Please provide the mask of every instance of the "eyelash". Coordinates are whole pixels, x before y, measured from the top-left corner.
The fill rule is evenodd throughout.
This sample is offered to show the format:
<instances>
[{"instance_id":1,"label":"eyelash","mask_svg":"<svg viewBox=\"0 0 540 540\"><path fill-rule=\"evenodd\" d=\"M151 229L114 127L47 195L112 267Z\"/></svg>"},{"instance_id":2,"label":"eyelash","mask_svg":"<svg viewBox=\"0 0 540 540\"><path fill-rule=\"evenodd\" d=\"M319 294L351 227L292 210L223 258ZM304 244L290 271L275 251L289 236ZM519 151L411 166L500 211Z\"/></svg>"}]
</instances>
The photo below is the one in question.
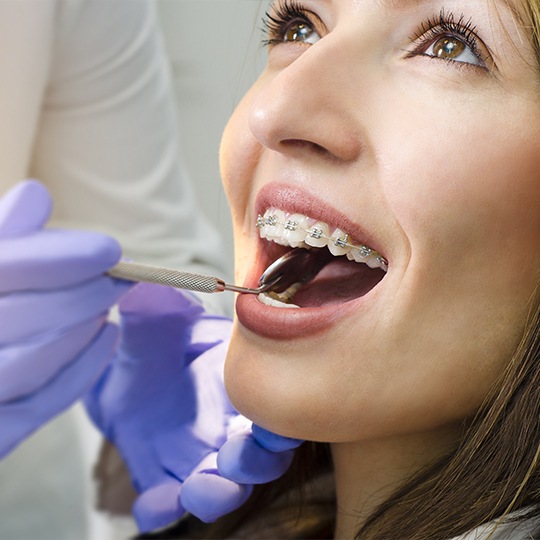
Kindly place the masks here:
<instances>
[{"instance_id":1,"label":"eyelash","mask_svg":"<svg viewBox=\"0 0 540 540\"><path fill-rule=\"evenodd\" d=\"M425 50L439 39L445 36L453 36L462 41L470 50L480 63L479 65L475 65L450 59L444 59L445 61L457 64L467 65L486 69L487 58L480 49L479 42L476 32L476 26L473 24L472 19L466 20L463 14L456 20L453 12L446 12L443 7L437 17L430 17L420 25L414 35L410 40L413 44L418 44L413 51L409 52L408 57L423 55L428 57L435 58L434 56L425 54Z\"/></svg>"},{"instance_id":2,"label":"eyelash","mask_svg":"<svg viewBox=\"0 0 540 540\"><path fill-rule=\"evenodd\" d=\"M262 42L262 46L271 46L276 45L285 41L284 37L289 27L295 22L305 23L313 28L314 25L299 2L295 0L287 0L273 7L272 11L266 12L263 18L263 32L265 36Z\"/></svg>"},{"instance_id":3,"label":"eyelash","mask_svg":"<svg viewBox=\"0 0 540 540\"><path fill-rule=\"evenodd\" d=\"M430 17L420 24L414 35L409 38L412 44L416 45L413 51L408 52L407 57L424 56L431 58L440 58L425 53L428 47L444 36L453 36L461 41L469 48L471 52L479 61L478 65L452 59L443 58L443 60L454 64L459 64L463 67L469 67L487 69L488 57L480 50L479 39L476 34L476 28L471 19L467 20L463 14L456 20L453 12L447 12L443 7L438 16ZM264 38L261 42L263 46L273 46L285 42L285 36L288 29L295 23L303 23L315 29L315 25L308 13L297 0L285 0L266 13L263 19L263 26Z\"/></svg>"}]
</instances>

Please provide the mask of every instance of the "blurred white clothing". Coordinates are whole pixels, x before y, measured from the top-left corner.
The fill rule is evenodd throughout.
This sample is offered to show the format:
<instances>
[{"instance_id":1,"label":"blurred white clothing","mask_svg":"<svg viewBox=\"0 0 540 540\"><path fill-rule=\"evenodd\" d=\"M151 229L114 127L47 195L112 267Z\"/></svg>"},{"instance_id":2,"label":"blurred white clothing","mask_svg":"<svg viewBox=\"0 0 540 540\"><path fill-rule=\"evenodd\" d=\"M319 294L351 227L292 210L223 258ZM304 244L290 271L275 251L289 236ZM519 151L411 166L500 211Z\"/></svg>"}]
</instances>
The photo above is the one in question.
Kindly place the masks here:
<instances>
[{"instance_id":1,"label":"blurred white clothing","mask_svg":"<svg viewBox=\"0 0 540 540\"><path fill-rule=\"evenodd\" d=\"M36 177L50 189L55 204L51 226L97 230L118 238L126 256L141 261L226 277L224 259L218 235L198 209L190 181L178 157L178 132L168 64L151 0L1 0L0 5L0 119L0 194L23 178ZM0 463L0 540L74 540L120 538L116 533L107 533L105 524L91 514L89 454L94 455L98 435L80 421L83 412L65 414L32 437ZM223 312L233 299L227 295L206 295L205 303L211 310Z\"/></svg>"}]
</instances>

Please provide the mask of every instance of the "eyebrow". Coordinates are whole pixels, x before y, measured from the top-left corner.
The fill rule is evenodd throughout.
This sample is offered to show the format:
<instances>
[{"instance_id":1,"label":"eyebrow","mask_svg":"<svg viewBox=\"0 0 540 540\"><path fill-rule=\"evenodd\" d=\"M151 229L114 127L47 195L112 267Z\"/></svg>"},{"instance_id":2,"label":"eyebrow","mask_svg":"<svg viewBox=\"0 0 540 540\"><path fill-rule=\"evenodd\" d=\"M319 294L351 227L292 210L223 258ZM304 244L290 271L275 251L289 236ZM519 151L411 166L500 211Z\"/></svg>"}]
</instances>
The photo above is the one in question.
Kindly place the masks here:
<instances>
[{"instance_id":1,"label":"eyebrow","mask_svg":"<svg viewBox=\"0 0 540 540\"><path fill-rule=\"evenodd\" d=\"M516 22L523 26L525 22L523 15L516 6L515 3L510 0L485 0L488 4L492 3L509 10ZM429 3L431 0L375 0L381 7L386 8L408 7L412 5L417 5Z\"/></svg>"}]
</instances>

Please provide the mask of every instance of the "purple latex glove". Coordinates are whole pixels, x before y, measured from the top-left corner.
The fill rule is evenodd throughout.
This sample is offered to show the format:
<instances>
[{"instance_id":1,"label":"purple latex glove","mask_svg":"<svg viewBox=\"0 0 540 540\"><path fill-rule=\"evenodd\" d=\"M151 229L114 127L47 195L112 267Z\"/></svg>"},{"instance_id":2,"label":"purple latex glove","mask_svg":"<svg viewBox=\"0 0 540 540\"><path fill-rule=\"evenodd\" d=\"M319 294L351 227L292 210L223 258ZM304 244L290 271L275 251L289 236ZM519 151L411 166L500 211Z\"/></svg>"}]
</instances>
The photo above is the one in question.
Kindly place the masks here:
<instances>
[{"instance_id":1,"label":"purple latex glove","mask_svg":"<svg viewBox=\"0 0 540 540\"><path fill-rule=\"evenodd\" d=\"M250 422L239 415L229 423L227 438L220 450L209 455L186 480L180 495L183 507L203 521L209 523L241 506L247 497L242 501L235 491L242 486L246 495L251 494L253 485L267 483L280 477L288 470L294 456L294 450L304 441L281 436L268 431Z\"/></svg>"},{"instance_id":2,"label":"purple latex glove","mask_svg":"<svg viewBox=\"0 0 540 540\"><path fill-rule=\"evenodd\" d=\"M163 527L178 519L187 510L205 521L211 521L239 507L248 498L257 479L264 481L270 476L279 477L289 465L292 455L279 459L259 446L253 448L244 456L258 466L247 484L234 482L219 476L216 463L218 451L228 439L236 442L251 430L251 423L236 413L226 395L223 383L223 365L231 329L231 320L205 314L200 304L192 297L177 290L154 285L139 284L120 303L122 336L119 351L111 366L85 400L89 414L108 439L116 445L129 469L134 485L139 494L133 509L140 531L147 531ZM249 470L249 464L239 463L239 467ZM211 483L212 491L204 489Z\"/></svg>"},{"instance_id":3,"label":"purple latex glove","mask_svg":"<svg viewBox=\"0 0 540 540\"><path fill-rule=\"evenodd\" d=\"M113 356L117 338L117 329L106 321L107 311L129 287L125 284L105 277L104 272L118 261L121 252L116 240L100 234L78 231L43 229L52 209L51 199L45 187L36 181L26 181L17 185L0 200L0 457L5 455L27 436L73 403L95 382Z\"/></svg>"}]
</instances>

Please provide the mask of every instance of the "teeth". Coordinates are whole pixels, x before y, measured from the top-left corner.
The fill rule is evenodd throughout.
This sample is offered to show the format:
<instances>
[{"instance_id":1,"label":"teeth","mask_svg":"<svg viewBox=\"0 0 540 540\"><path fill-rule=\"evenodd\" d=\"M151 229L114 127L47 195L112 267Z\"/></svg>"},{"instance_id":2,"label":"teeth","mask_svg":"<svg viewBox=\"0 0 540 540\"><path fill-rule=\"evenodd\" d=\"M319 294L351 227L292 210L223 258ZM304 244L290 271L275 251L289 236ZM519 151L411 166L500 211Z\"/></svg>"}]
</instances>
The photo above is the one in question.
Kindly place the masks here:
<instances>
[{"instance_id":1,"label":"teeth","mask_svg":"<svg viewBox=\"0 0 540 540\"><path fill-rule=\"evenodd\" d=\"M346 255L350 251L352 246L348 242L349 238L348 235L339 229L335 229L331 235L328 244L328 248L331 253L335 256L339 256Z\"/></svg>"},{"instance_id":2,"label":"teeth","mask_svg":"<svg viewBox=\"0 0 540 540\"><path fill-rule=\"evenodd\" d=\"M282 308L299 308L299 306L289 303L284 302L277 299L277 295L271 296L266 293L262 293L258 295L258 300L263 304L275 307Z\"/></svg>"},{"instance_id":3,"label":"teeth","mask_svg":"<svg viewBox=\"0 0 540 540\"><path fill-rule=\"evenodd\" d=\"M284 229L284 225L286 220L286 216L285 212L278 210L274 210L274 212L266 217L265 213L266 224L263 228L265 235L264 237L279 244L284 245L288 245L287 240L283 237Z\"/></svg>"},{"instance_id":4,"label":"teeth","mask_svg":"<svg viewBox=\"0 0 540 540\"><path fill-rule=\"evenodd\" d=\"M310 227L306 230L305 243L310 246L318 248L326 247L330 234L328 225L322 222L316 222Z\"/></svg>"},{"instance_id":5,"label":"teeth","mask_svg":"<svg viewBox=\"0 0 540 540\"><path fill-rule=\"evenodd\" d=\"M307 226L308 218L300 214L292 214L287 217L284 225L284 229L282 237L287 240L289 245L293 247L298 247L304 242L306 235L305 230Z\"/></svg>"},{"instance_id":6,"label":"teeth","mask_svg":"<svg viewBox=\"0 0 540 540\"><path fill-rule=\"evenodd\" d=\"M309 247L322 248L326 246L334 256L346 256L349 260L366 264L372 268L380 268L387 272L388 263L380 254L368 246L352 244L347 233L337 228L332 231L326 223L314 220L302 214L288 214L279 209L271 208L265 212L264 216L259 215L256 224L259 229L260 238L264 238L279 244L294 247ZM268 299L276 302L283 303L273 299ZM291 303L285 305L291 308Z\"/></svg>"}]
</instances>

